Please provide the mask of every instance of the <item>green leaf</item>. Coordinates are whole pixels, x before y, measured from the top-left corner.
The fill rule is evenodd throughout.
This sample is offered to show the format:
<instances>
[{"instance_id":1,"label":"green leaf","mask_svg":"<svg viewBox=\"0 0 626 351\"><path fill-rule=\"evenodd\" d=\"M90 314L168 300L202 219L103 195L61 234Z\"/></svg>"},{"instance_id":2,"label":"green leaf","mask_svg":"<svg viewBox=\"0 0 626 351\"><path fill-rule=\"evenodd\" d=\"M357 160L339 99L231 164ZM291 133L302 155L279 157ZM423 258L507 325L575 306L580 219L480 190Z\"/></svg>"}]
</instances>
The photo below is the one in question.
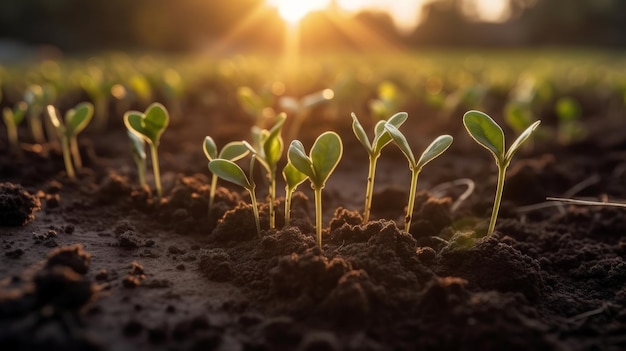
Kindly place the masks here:
<instances>
[{"instance_id":1,"label":"green leaf","mask_svg":"<svg viewBox=\"0 0 626 351\"><path fill-rule=\"evenodd\" d=\"M293 140L290 145L288 152L288 161L299 171L303 173L311 179L315 179L315 173L313 167L312 160L305 154L304 147L301 142L297 140Z\"/></svg>"},{"instance_id":2,"label":"green leaf","mask_svg":"<svg viewBox=\"0 0 626 351\"><path fill-rule=\"evenodd\" d=\"M278 136L273 138L269 138L264 144L265 161L268 165L270 169L275 169L276 165L281 158L284 147L283 141L282 137Z\"/></svg>"},{"instance_id":3,"label":"green leaf","mask_svg":"<svg viewBox=\"0 0 626 351\"><path fill-rule=\"evenodd\" d=\"M383 148L393 140L391 136L387 133L384 127L386 122L398 128L407 120L408 114L404 112L400 112L395 114L386 121L382 120L377 123L375 128L374 149L374 154L380 154Z\"/></svg>"},{"instance_id":4,"label":"green leaf","mask_svg":"<svg viewBox=\"0 0 626 351\"><path fill-rule=\"evenodd\" d=\"M154 103L149 106L144 114L134 111L127 112L124 117L125 125L130 129L142 136L153 145L158 146L160 137L169 124L169 115L165 107L159 103Z\"/></svg>"},{"instance_id":5,"label":"green leaf","mask_svg":"<svg viewBox=\"0 0 626 351\"><path fill-rule=\"evenodd\" d=\"M229 160L221 159L215 159L210 161L208 166L211 172L216 175L220 178L240 186L246 189L251 191L253 188L251 184L242 169L238 165L233 162Z\"/></svg>"},{"instance_id":6,"label":"green leaf","mask_svg":"<svg viewBox=\"0 0 626 351\"><path fill-rule=\"evenodd\" d=\"M341 139L337 133L329 131L322 134L317 138L310 151L310 160L311 160L315 175L312 179L316 188L323 188L326 181L338 164L342 156L343 151L343 147Z\"/></svg>"},{"instance_id":7,"label":"green leaf","mask_svg":"<svg viewBox=\"0 0 626 351\"><path fill-rule=\"evenodd\" d=\"M86 128L93 116L94 112L94 108L92 104L87 102L79 104L74 108L66 113L65 121L67 129L68 134L72 135L76 135Z\"/></svg>"},{"instance_id":8,"label":"green leaf","mask_svg":"<svg viewBox=\"0 0 626 351\"><path fill-rule=\"evenodd\" d=\"M536 121L530 126L522 133L518 137L513 143L510 147L505 156L505 161L507 165L509 163L513 156L527 139L529 138L539 125L541 121Z\"/></svg>"},{"instance_id":9,"label":"green leaf","mask_svg":"<svg viewBox=\"0 0 626 351\"><path fill-rule=\"evenodd\" d=\"M281 113L276 117L278 120L274 126L269 130L269 134L267 135L267 139L275 138L279 136L281 132L283 126L287 118L285 113Z\"/></svg>"},{"instance_id":10,"label":"green leaf","mask_svg":"<svg viewBox=\"0 0 626 351\"><path fill-rule=\"evenodd\" d=\"M434 159L439 156L449 148L453 141L452 136L448 135L443 135L436 138L425 150L422 154L417 164L417 168L421 170L421 168Z\"/></svg>"},{"instance_id":11,"label":"green leaf","mask_svg":"<svg viewBox=\"0 0 626 351\"><path fill-rule=\"evenodd\" d=\"M23 120L26 114L27 108L28 110L28 106L25 102L21 101L21 102L17 103L13 110L13 120L15 123L15 125L19 125Z\"/></svg>"},{"instance_id":12,"label":"green leaf","mask_svg":"<svg viewBox=\"0 0 626 351\"><path fill-rule=\"evenodd\" d=\"M463 118L463 122L469 134L477 143L491 151L494 156L499 163L504 162L504 134L500 126L486 114L479 111L473 110L465 113Z\"/></svg>"},{"instance_id":13,"label":"green leaf","mask_svg":"<svg viewBox=\"0 0 626 351\"><path fill-rule=\"evenodd\" d=\"M65 134L65 127L61 122L61 121L58 117L57 112L55 107L51 105L48 105L47 108L48 115L51 122L56 129L60 136Z\"/></svg>"},{"instance_id":14,"label":"green leaf","mask_svg":"<svg viewBox=\"0 0 626 351\"><path fill-rule=\"evenodd\" d=\"M398 128L391 124L385 123L385 128L387 132L391 137L403 153L407 159L411 168L416 168L416 162L412 151L405 137Z\"/></svg>"},{"instance_id":15,"label":"green leaf","mask_svg":"<svg viewBox=\"0 0 626 351\"><path fill-rule=\"evenodd\" d=\"M367 135L364 129L358 120L357 116L353 113L351 115L353 120L352 127L354 133L357 139L363 146L367 151L369 153L371 152L372 148Z\"/></svg>"},{"instance_id":16,"label":"green leaf","mask_svg":"<svg viewBox=\"0 0 626 351\"><path fill-rule=\"evenodd\" d=\"M292 163L288 162L284 168L282 172L283 176L285 180L288 191L293 191L302 183L308 178L307 175L301 172L294 167Z\"/></svg>"},{"instance_id":17,"label":"green leaf","mask_svg":"<svg viewBox=\"0 0 626 351\"><path fill-rule=\"evenodd\" d=\"M225 145L222 149L219 154L219 158L235 161L239 160L246 156L249 152L248 148L244 144L243 142L237 141L235 142L230 142Z\"/></svg>"},{"instance_id":18,"label":"green leaf","mask_svg":"<svg viewBox=\"0 0 626 351\"><path fill-rule=\"evenodd\" d=\"M132 132L128 130L127 129L127 133L131 142L131 150L134 156L137 157L142 160L145 160L147 157L145 149L145 143L143 139Z\"/></svg>"},{"instance_id":19,"label":"green leaf","mask_svg":"<svg viewBox=\"0 0 626 351\"><path fill-rule=\"evenodd\" d=\"M203 143L203 150L205 155L209 161L216 159L218 156L217 146L215 142L212 137L208 136L206 136ZM224 157L219 157L222 158Z\"/></svg>"}]
</instances>

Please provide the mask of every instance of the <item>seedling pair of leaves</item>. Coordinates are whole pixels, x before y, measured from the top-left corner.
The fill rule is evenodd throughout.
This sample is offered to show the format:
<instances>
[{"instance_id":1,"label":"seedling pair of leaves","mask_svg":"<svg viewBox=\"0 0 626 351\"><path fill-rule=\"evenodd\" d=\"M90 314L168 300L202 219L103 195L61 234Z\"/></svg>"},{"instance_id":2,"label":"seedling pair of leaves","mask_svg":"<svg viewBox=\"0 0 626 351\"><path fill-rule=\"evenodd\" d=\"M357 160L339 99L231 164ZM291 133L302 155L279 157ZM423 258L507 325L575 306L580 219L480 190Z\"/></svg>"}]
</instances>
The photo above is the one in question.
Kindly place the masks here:
<instances>
[{"instance_id":1,"label":"seedling pair of leaves","mask_svg":"<svg viewBox=\"0 0 626 351\"><path fill-rule=\"evenodd\" d=\"M209 162L217 159L221 159L234 162L246 156L249 152L249 150L243 142L231 142L225 145L219 153L216 143L210 136L206 136L203 145L203 150ZM209 203L208 207L209 213L213 205L217 185L218 173L212 172L212 178L209 199Z\"/></svg>"},{"instance_id":2,"label":"seedling pair of leaves","mask_svg":"<svg viewBox=\"0 0 626 351\"><path fill-rule=\"evenodd\" d=\"M48 115L52 124L56 130L58 136L61 140L64 162L67 174L70 179L76 179L74 167L79 170L83 167L77 140L77 135L87 127L93 116L94 110L92 103L83 102L79 104L74 108L67 111L63 120L58 117L55 107L51 105L47 106Z\"/></svg>"},{"instance_id":3,"label":"seedling pair of leaves","mask_svg":"<svg viewBox=\"0 0 626 351\"><path fill-rule=\"evenodd\" d=\"M367 181L365 202L363 220L363 224L369 221L371 206L373 195L374 183L377 161L380 156L382 149L392 141L392 136L385 130L385 123L388 123L398 128L405 122L408 117L407 113L401 112L393 115L387 120L381 120L375 125L374 132L374 138L371 144L364 129L360 123L356 115L352 112L352 117L353 121L352 126L353 131L356 137L366 150L369 157L369 167Z\"/></svg>"},{"instance_id":4,"label":"seedling pair of leaves","mask_svg":"<svg viewBox=\"0 0 626 351\"><path fill-rule=\"evenodd\" d=\"M334 170L342 157L343 147L341 139L337 133L328 131L322 134L317 138L310 151L307 156L304 146L298 139L291 142L288 152L289 163L298 171L306 176L309 180L314 191L315 197L316 219L316 237L318 246L322 247L322 191L330 175ZM297 183L299 177L293 175L293 170L287 168L287 174L292 178L288 183Z\"/></svg>"},{"instance_id":5,"label":"seedling pair of leaves","mask_svg":"<svg viewBox=\"0 0 626 351\"><path fill-rule=\"evenodd\" d=\"M19 124L23 121L28 107L25 102L18 102L13 109L6 107L3 110L3 119L5 124L7 128L7 135L10 146L13 153L18 154L20 151L18 136L18 128Z\"/></svg>"},{"instance_id":6,"label":"seedling pair of leaves","mask_svg":"<svg viewBox=\"0 0 626 351\"><path fill-rule=\"evenodd\" d=\"M536 121L523 131L511 145L508 150L505 150L505 138L504 133L501 128L493 119L483 112L473 110L465 113L463 120L466 129L472 138L480 145L484 147L491 152L494 157L498 170L498 179L496 193L491 217L488 229L487 235L491 235L494 231L503 192L506 170L510 163L514 155L530 137L540 124L540 121Z\"/></svg>"},{"instance_id":7,"label":"seedling pair of leaves","mask_svg":"<svg viewBox=\"0 0 626 351\"><path fill-rule=\"evenodd\" d=\"M153 170L156 191L159 198L162 198L162 190L159 165L158 152L158 148L161 136L169 124L169 114L166 108L161 103L153 103L148 107L144 113L136 111L129 111L125 113L124 118L125 125L129 131L150 145Z\"/></svg>"}]
</instances>

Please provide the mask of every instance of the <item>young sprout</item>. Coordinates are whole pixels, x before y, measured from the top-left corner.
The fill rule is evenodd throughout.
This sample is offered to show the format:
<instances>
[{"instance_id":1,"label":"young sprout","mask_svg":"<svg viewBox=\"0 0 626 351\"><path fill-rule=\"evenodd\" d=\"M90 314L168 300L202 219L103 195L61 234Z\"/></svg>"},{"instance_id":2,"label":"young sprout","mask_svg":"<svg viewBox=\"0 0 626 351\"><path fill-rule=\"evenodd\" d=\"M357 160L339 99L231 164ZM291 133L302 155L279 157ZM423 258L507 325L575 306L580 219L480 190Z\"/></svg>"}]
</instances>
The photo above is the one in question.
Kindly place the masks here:
<instances>
[{"instance_id":1,"label":"young sprout","mask_svg":"<svg viewBox=\"0 0 626 351\"><path fill-rule=\"evenodd\" d=\"M257 159L266 170L270 184L269 189L270 204L269 208L270 228L275 228L275 210L276 188L276 172L277 164L281 157L283 152L284 146L283 140L281 135L282 127L286 118L285 114L281 113L278 117L278 121L270 130L260 129L257 127L253 127L253 137L255 146L253 148L250 144L245 143L249 148L250 152L256 154Z\"/></svg>"},{"instance_id":2,"label":"young sprout","mask_svg":"<svg viewBox=\"0 0 626 351\"><path fill-rule=\"evenodd\" d=\"M203 145L203 150L209 162L216 159L223 159L231 161L236 161L244 157L249 153L248 149L243 142L231 142L225 145L219 153L215 142L210 136L206 136ZM212 177L209 200L209 204L208 206L209 212L213 205L215 193L216 192L218 175L213 173Z\"/></svg>"},{"instance_id":3,"label":"young sprout","mask_svg":"<svg viewBox=\"0 0 626 351\"><path fill-rule=\"evenodd\" d=\"M288 153L289 162L299 171L307 176L314 191L315 197L316 219L316 237L318 246L322 247L322 191L327 180L338 164L342 156L343 151L343 147L341 139L337 133L328 131L320 135L316 140L312 147L307 157L303 144L297 140L291 142Z\"/></svg>"},{"instance_id":4,"label":"young sprout","mask_svg":"<svg viewBox=\"0 0 626 351\"><path fill-rule=\"evenodd\" d=\"M374 185L374 181L377 161L383 148L392 141L391 137L386 131L384 127L386 122L391 124L398 128L405 122L408 117L407 113L401 112L390 117L388 121L382 120L377 123L375 127L374 141L370 142L364 129L358 120L356 115L352 113L353 122L352 127L354 133L356 137L366 150L369 157L369 168L367 181L365 203L364 209L363 224L369 221Z\"/></svg>"},{"instance_id":5,"label":"young sprout","mask_svg":"<svg viewBox=\"0 0 626 351\"><path fill-rule=\"evenodd\" d=\"M162 189L160 177L158 154L158 148L161 136L169 124L169 115L167 109L159 103L153 103L146 109L145 113L134 111L129 111L124 114L124 122L128 130L141 138L150 145L151 155L154 177L156 191L159 198L162 198Z\"/></svg>"},{"instance_id":6,"label":"young sprout","mask_svg":"<svg viewBox=\"0 0 626 351\"><path fill-rule=\"evenodd\" d=\"M16 154L20 151L18 139L18 126L23 120L28 107L25 102L20 102L12 109L6 106L3 110L3 117L7 130L7 135L10 146L12 151Z\"/></svg>"},{"instance_id":7,"label":"young sprout","mask_svg":"<svg viewBox=\"0 0 626 351\"><path fill-rule=\"evenodd\" d=\"M285 190L285 226L290 226L290 213L292 196L297 187L307 179L307 175L299 171L294 167L292 163L288 162L283 169L282 173L286 183Z\"/></svg>"},{"instance_id":8,"label":"young sprout","mask_svg":"<svg viewBox=\"0 0 626 351\"><path fill-rule=\"evenodd\" d=\"M245 112L254 117L255 126L264 126L264 121L275 116L275 112L271 106L274 104L273 97L270 90L263 90L261 94L255 93L251 88L244 86L238 88L237 93L237 98L241 106L245 111Z\"/></svg>"},{"instance_id":9,"label":"young sprout","mask_svg":"<svg viewBox=\"0 0 626 351\"><path fill-rule=\"evenodd\" d=\"M408 233L410 229L415 200L418 178L419 174L424 166L447 150L454 140L451 135L443 135L436 138L423 152L418 160L416 161L406 138L397 127L388 122L383 126L390 135L393 140L408 160L410 169L412 174L406 215L405 218L405 231Z\"/></svg>"},{"instance_id":10,"label":"young sprout","mask_svg":"<svg viewBox=\"0 0 626 351\"><path fill-rule=\"evenodd\" d=\"M250 176L247 178L244 172L237 164L229 160L223 159L214 159L209 162L209 168L212 173L225 180L245 188L250 194L255 220L256 227L258 236L261 237L261 232L258 208L255 193L255 185L253 173L255 160L257 155L253 154L250 163Z\"/></svg>"},{"instance_id":11,"label":"young sprout","mask_svg":"<svg viewBox=\"0 0 626 351\"><path fill-rule=\"evenodd\" d=\"M479 144L491 152L495 159L498 170L498 177L496 193L491 217L487 235L491 235L494 231L504 187L505 174L514 154L518 151L524 142L528 140L531 135L541 122L537 121L532 124L523 132L519 136L505 153L505 139L504 134L500 126L486 114L479 111L472 110L465 113L463 118L463 122L470 136Z\"/></svg>"},{"instance_id":12,"label":"young sprout","mask_svg":"<svg viewBox=\"0 0 626 351\"><path fill-rule=\"evenodd\" d=\"M146 181L146 169L147 167L146 162L147 156L145 150L145 141L140 137L134 133L127 129L127 133L131 142L130 144L131 150L132 155L137 167L139 182L140 186L143 187L147 184Z\"/></svg>"},{"instance_id":13,"label":"young sprout","mask_svg":"<svg viewBox=\"0 0 626 351\"><path fill-rule=\"evenodd\" d=\"M295 116L291 124L288 135L289 140L294 140L298 134L301 125L314 107L329 101L333 99L335 95L333 89L325 89L320 91L307 95L298 100L296 98L285 96L280 99L280 105L284 110L293 112Z\"/></svg>"},{"instance_id":14,"label":"young sprout","mask_svg":"<svg viewBox=\"0 0 626 351\"><path fill-rule=\"evenodd\" d=\"M77 140L77 135L86 128L93 116L94 109L92 103L80 103L74 108L67 111L63 122L57 117L56 109L51 105L47 106L48 115L53 126L54 126L61 141L65 166L67 174L70 179L75 179L74 165L79 170L83 167ZM73 159L74 167L72 163Z\"/></svg>"},{"instance_id":15,"label":"young sprout","mask_svg":"<svg viewBox=\"0 0 626 351\"><path fill-rule=\"evenodd\" d=\"M41 144L45 143L45 140L41 116L43 110L45 106L54 100L54 92L52 87L48 85L44 87L34 84L29 86L24 95L24 101L28 104L27 119L30 130L34 140L36 143ZM50 138L54 137L54 131L47 130Z\"/></svg>"}]
</instances>

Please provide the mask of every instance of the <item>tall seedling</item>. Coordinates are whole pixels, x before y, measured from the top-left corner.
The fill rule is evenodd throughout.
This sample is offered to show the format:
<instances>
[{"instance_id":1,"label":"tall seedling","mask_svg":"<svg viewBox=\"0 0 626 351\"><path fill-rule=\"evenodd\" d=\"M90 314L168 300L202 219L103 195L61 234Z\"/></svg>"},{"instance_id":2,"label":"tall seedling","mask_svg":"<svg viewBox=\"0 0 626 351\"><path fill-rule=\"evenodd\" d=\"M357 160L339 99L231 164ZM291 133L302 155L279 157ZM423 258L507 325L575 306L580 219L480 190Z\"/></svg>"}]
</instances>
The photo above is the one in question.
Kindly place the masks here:
<instances>
[{"instance_id":1,"label":"tall seedling","mask_svg":"<svg viewBox=\"0 0 626 351\"><path fill-rule=\"evenodd\" d=\"M495 159L498 170L498 179L495 199L487 235L491 235L495 229L495 226L503 192L506 170L510 163L514 154L518 151L524 142L528 140L531 135L539 125L541 121L536 121L520 134L510 147L508 151L505 151L505 139L504 134L500 126L486 114L479 111L472 110L465 113L463 118L463 122L470 136L480 145L484 147L491 152Z\"/></svg>"},{"instance_id":2,"label":"tall seedling","mask_svg":"<svg viewBox=\"0 0 626 351\"><path fill-rule=\"evenodd\" d=\"M261 232L258 208L255 192L255 185L253 172L256 156L253 152L250 163L250 174L248 178L242 169L232 161L224 159L214 159L209 162L209 168L212 173L217 175L218 177L244 188L249 192L254 215L258 238L261 238Z\"/></svg>"},{"instance_id":3,"label":"tall seedling","mask_svg":"<svg viewBox=\"0 0 626 351\"><path fill-rule=\"evenodd\" d=\"M318 246L322 247L322 191L327 180L336 167L342 157L343 147L341 139L337 133L328 131L318 136L307 157L303 144L298 139L291 142L288 153L289 162L299 171L307 176L314 191L315 197L316 219L316 237Z\"/></svg>"},{"instance_id":4,"label":"tall seedling","mask_svg":"<svg viewBox=\"0 0 626 351\"><path fill-rule=\"evenodd\" d=\"M406 215L405 220L405 231L408 233L410 229L415 200L415 196L417 187L418 176L424 166L447 150L454 140L450 135L443 135L436 138L425 150L417 161L416 160L405 136L391 123L387 123L383 126L408 160L410 169L412 174Z\"/></svg>"},{"instance_id":5,"label":"tall seedling","mask_svg":"<svg viewBox=\"0 0 626 351\"><path fill-rule=\"evenodd\" d=\"M134 111L129 111L124 114L124 122L128 130L145 140L150 146L155 185L158 198L162 198L162 189L160 175L158 155L158 148L161 136L169 124L169 115L167 109L161 104L157 103L153 103L146 109L145 113Z\"/></svg>"},{"instance_id":6,"label":"tall seedling","mask_svg":"<svg viewBox=\"0 0 626 351\"><path fill-rule=\"evenodd\" d=\"M217 146L213 139L209 136L206 136L203 143L203 150L209 162L216 159L223 159L231 161L236 161L244 157L249 153L248 149L243 142L231 142L225 145L219 153ZM209 213L213 205L217 184L218 175L213 172L212 178L209 199L209 203L208 207Z\"/></svg>"},{"instance_id":7,"label":"tall seedling","mask_svg":"<svg viewBox=\"0 0 626 351\"><path fill-rule=\"evenodd\" d=\"M81 131L85 129L93 117L94 109L92 103L80 103L74 108L67 111L63 122L58 118L55 107L51 105L47 105L48 114L50 121L56 130L57 134L61 140L64 160L67 174L70 179L75 179L74 165L79 170L83 167L77 140L77 136Z\"/></svg>"},{"instance_id":8,"label":"tall seedling","mask_svg":"<svg viewBox=\"0 0 626 351\"><path fill-rule=\"evenodd\" d=\"M12 109L6 106L3 110L3 119L7 129L7 135L10 146L13 153L18 154L20 150L18 138L18 128L19 124L23 121L28 107L25 102L20 102Z\"/></svg>"},{"instance_id":9,"label":"tall seedling","mask_svg":"<svg viewBox=\"0 0 626 351\"><path fill-rule=\"evenodd\" d=\"M353 123L352 128L356 137L366 150L369 157L369 166L366 190L366 194L364 210L363 223L367 223L369 220L372 200L373 196L374 182L377 161L380 156L382 149L392 141L391 137L386 131L384 127L386 122L391 124L398 128L405 122L408 117L407 113L401 112L390 117L388 121L382 120L377 123L375 127L374 141L370 142L364 129L358 120L357 116L352 112Z\"/></svg>"}]
</instances>

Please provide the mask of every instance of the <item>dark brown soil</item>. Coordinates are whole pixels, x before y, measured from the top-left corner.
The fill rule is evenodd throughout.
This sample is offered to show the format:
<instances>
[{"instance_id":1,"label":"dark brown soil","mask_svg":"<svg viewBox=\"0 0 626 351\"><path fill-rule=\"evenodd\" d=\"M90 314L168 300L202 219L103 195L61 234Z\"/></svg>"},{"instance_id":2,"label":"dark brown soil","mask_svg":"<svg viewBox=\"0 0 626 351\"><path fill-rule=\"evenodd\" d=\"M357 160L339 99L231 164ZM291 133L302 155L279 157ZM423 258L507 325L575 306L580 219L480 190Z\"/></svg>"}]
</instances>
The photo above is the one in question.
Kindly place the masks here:
<instances>
[{"instance_id":1,"label":"dark brown soil","mask_svg":"<svg viewBox=\"0 0 626 351\"><path fill-rule=\"evenodd\" d=\"M58 148L46 145L43 149L26 145L20 158L9 156L4 134L0 136L0 236L0 350L127 350L131 349L210 350L626 350L626 215L622 209L566 206L527 207L544 201L546 196L558 196L594 175L599 180L575 195L626 197L623 168L626 163L626 134L608 144L601 131L579 144L537 143L533 152L520 155L510 167L497 231L492 237L484 237L496 183L491 156L463 134L456 135L453 148L422 171L410 234L401 229L408 193L409 173L402 155L390 145L379 161L372 221L363 225L361 215L367 165L366 153L349 133L349 121L331 128L341 131L345 146L344 159L324 190L324 247L317 247L314 237L314 207L309 186L303 183L293 200L292 226L284 227L283 198L277 205L277 229L270 229L267 204L260 205L262 237L257 236L248 195L221 181L214 208L208 209L209 175L200 144L206 133L221 142L244 138L249 125L241 124L241 130L211 131L205 111L189 112L189 127L175 126L163 134L161 155L165 197L160 200L136 184L136 175L122 126L114 124L105 132L87 132L81 142L86 168L78 172L78 181L66 178ZM451 186L436 195L426 190L463 177L476 181L474 194L451 210L465 187ZM258 178L259 199L264 200L265 180ZM416 149L427 143L409 134ZM420 130L417 122L406 130ZM313 140L316 135L305 135L302 140Z\"/></svg>"}]
</instances>

